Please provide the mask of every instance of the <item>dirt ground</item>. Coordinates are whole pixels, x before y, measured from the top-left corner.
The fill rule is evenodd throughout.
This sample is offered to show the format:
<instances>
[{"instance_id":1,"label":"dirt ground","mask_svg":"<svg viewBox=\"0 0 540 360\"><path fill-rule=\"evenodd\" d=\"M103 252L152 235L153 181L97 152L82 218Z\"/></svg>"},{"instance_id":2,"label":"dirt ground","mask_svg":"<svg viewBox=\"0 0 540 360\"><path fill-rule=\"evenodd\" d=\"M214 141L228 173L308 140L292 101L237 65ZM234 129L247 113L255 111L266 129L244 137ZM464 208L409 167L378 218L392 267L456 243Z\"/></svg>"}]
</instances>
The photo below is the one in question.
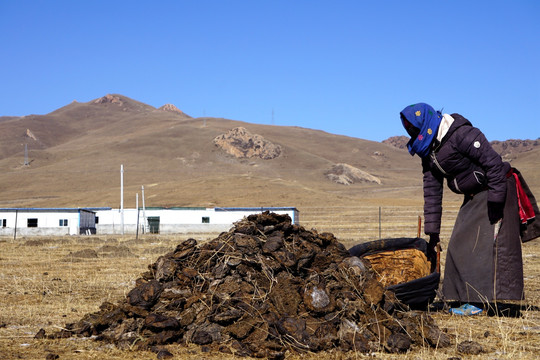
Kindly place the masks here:
<instances>
[{"instance_id":1,"label":"dirt ground","mask_svg":"<svg viewBox=\"0 0 540 360\"><path fill-rule=\"evenodd\" d=\"M15 241L9 238L0 239L0 319L0 359L147 359L166 358L171 355L183 359L232 359L236 356L212 351L206 346L167 346L168 353L160 353L130 349L122 349L87 338L49 339L34 339L40 328L49 333L61 330L66 323L78 321L84 314L95 312L104 301L115 302L125 297L135 285L135 280L160 256L172 250L183 240L193 236L200 241L213 239L217 234L192 235L168 236L145 235L136 240L132 237L77 236L73 237L19 238ZM502 359L536 359L540 349L540 245L540 241L534 241L523 245L526 299L523 303L504 304L507 316L491 316L485 313L472 317L463 317L452 315L440 308L431 308L430 313L439 327L452 338L452 346L445 348L414 346L407 353L398 355L377 351L367 354L334 350L321 353L287 353L286 359L345 359L368 358L391 359L452 359L479 358Z\"/></svg>"}]
</instances>

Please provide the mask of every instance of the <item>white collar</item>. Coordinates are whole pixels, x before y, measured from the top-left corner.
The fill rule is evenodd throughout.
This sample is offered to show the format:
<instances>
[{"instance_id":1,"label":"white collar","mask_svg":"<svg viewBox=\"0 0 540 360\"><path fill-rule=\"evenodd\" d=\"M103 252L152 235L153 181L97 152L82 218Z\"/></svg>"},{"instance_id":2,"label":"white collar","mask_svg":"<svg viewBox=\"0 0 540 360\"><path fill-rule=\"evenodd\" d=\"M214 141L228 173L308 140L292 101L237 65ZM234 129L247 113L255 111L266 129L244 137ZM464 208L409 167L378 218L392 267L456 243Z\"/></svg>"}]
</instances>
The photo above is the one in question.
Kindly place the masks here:
<instances>
[{"instance_id":1,"label":"white collar","mask_svg":"<svg viewBox=\"0 0 540 360\"><path fill-rule=\"evenodd\" d=\"M447 133L454 120L449 114L443 114L443 116L440 123L437 134L437 137L436 137L439 142L441 142L444 137Z\"/></svg>"}]
</instances>

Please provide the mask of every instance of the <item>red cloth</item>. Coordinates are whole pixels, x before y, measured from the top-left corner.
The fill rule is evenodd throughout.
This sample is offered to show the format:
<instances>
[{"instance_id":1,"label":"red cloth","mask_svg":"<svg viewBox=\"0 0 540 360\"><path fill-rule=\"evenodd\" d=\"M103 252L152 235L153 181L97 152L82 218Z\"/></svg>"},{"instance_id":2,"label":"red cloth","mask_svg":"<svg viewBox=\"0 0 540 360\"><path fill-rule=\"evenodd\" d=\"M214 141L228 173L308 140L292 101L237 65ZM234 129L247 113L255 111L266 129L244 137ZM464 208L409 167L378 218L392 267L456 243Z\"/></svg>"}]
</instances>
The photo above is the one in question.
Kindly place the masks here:
<instances>
[{"instance_id":1,"label":"red cloth","mask_svg":"<svg viewBox=\"0 0 540 360\"><path fill-rule=\"evenodd\" d=\"M512 174L516 181L516 185L518 201L519 211L521 222L522 224L526 224L527 222L535 217L535 213L531 203L522 186L518 176L516 173L512 172Z\"/></svg>"}]
</instances>

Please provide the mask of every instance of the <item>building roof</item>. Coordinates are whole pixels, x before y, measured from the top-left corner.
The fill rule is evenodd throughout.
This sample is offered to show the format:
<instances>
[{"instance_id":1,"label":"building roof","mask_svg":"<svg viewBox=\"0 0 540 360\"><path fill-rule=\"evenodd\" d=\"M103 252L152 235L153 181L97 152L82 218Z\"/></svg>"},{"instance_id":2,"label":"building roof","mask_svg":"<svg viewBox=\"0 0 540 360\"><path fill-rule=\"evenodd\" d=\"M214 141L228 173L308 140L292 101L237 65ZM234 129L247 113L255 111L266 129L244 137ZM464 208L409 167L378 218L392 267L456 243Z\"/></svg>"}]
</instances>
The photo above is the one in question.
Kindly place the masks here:
<instances>
[{"instance_id":1,"label":"building roof","mask_svg":"<svg viewBox=\"0 0 540 360\"><path fill-rule=\"evenodd\" d=\"M71 212L90 211L111 210L111 207L88 207L84 208L0 208L0 212L12 212L16 211L25 212Z\"/></svg>"},{"instance_id":2,"label":"building roof","mask_svg":"<svg viewBox=\"0 0 540 360\"><path fill-rule=\"evenodd\" d=\"M16 211L25 212L68 212L91 211L101 211L114 210L110 207L86 207L80 208L0 208L0 212L12 212ZM289 210L299 211L294 207L217 207L212 210L218 212L237 211L291 211ZM213 208L200 207L145 207L145 210L210 210Z\"/></svg>"},{"instance_id":3,"label":"building roof","mask_svg":"<svg viewBox=\"0 0 540 360\"><path fill-rule=\"evenodd\" d=\"M268 210L273 211L277 211L292 210L299 211L294 207L218 207L214 209L216 210L214 211L266 211Z\"/></svg>"}]
</instances>

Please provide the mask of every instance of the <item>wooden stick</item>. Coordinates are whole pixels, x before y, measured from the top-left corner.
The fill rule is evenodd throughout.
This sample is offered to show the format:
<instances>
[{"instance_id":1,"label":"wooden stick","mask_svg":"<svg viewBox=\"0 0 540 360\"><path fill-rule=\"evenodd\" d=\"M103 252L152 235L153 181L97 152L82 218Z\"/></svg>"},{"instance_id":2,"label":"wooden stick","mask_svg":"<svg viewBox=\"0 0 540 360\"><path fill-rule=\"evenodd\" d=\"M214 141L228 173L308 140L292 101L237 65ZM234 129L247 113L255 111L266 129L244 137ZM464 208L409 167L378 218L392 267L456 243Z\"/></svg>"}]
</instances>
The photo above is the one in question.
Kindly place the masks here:
<instances>
[{"instance_id":1,"label":"wooden stick","mask_svg":"<svg viewBox=\"0 0 540 360\"><path fill-rule=\"evenodd\" d=\"M437 243L436 247L437 249L437 258L436 262L437 272L440 273L440 256L441 248L440 243Z\"/></svg>"}]
</instances>

